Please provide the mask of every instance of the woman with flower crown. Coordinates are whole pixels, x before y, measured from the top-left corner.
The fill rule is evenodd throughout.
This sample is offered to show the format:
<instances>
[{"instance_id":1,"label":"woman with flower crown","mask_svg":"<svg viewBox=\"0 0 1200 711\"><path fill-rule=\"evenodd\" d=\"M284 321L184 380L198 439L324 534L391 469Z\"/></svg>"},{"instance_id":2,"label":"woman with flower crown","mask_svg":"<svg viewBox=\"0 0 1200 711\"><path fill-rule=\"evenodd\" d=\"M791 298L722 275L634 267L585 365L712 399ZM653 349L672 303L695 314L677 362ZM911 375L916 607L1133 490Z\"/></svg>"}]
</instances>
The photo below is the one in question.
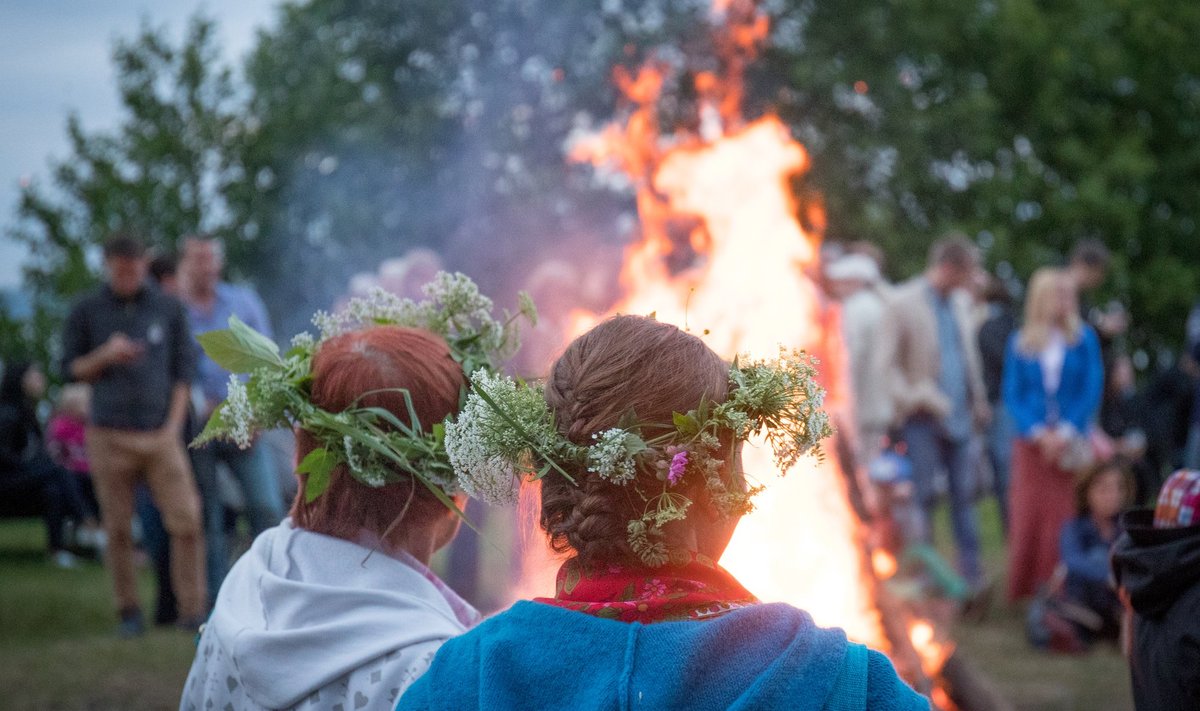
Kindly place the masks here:
<instances>
[{"instance_id":1,"label":"woman with flower crown","mask_svg":"<svg viewBox=\"0 0 1200 711\"><path fill-rule=\"evenodd\" d=\"M209 622L203 629L180 709L387 709L426 668L440 644L478 623L479 615L427 568L432 555L456 536L463 502L443 447L442 427L456 415L467 380L463 368L485 366L513 350L512 318L506 323L491 319L492 303L465 276L441 274L426 288L427 302L415 303L380 292L353 302L340 315L318 314L319 341L302 333L286 354L279 354L274 344L234 319L227 330L200 337L208 354L233 372L249 373L248 379L232 378L228 397L200 439L223 436L247 446L255 431L284 425L295 428L300 489L287 520L261 534L224 580Z\"/></svg>"},{"instance_id":2,"label":"woman with flower crown","mask_svg":"<svg viewBox=\"0 0 1200 711\"><path fill-rule=\"evenodd\" d=\"M884 656L847 640L842 630L817 628L805 612L785 604L763 604L716 563L759 487L749 487L740 466L740 445L751 433L764 435L784 472L830 432L811 362L803 354L783 352L778 360L727 364L694 336L648 318L621 316L605 321L569 345L542 388L480 373L472 378L472 392L456 422L447 427L446 447L465 491L493 502L513 502L521 476L540 480L541 524L554 550L569 555L559 572L555 596L523 601L442 646L429 671L402 696L397 709L675 709L929 709L928 701L904 683Z\"/></svg>"}]
</instances>

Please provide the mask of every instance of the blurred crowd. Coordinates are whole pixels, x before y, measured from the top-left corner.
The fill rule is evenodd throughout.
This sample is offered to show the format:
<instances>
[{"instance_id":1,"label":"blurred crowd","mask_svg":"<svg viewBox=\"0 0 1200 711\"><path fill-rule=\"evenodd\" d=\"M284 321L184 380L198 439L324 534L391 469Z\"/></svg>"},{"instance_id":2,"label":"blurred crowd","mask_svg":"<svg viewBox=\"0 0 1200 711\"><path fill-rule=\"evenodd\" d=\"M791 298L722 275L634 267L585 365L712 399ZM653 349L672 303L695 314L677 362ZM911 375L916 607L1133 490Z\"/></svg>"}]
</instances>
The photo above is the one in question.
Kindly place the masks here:
<instances>
[{"instance_id":1,"label":"blurred crowd","mask_svg":"<svg viewBox=\"0 0 1200 711\"><path fill-rule=\"evenodd\" d=\"M978 504L983 497L994 497L1007 549L1007 597L1010 602L1029 601L1029 636L1035 644L1078 652L1097 639L1118 637L1123 608L1110 572L1110 554L1123 529L1119 513L1134 505L1153 505L1172 471L1200 467L1200 305L1179 319L1188 334L1172 364L1138 378L1126 340L1132 319L1119 302L1097 303L1110 271L1111 255L1100 241L1078 242L1062 265L1039 268L1025 284L984 271L977 247L963 235L949 235L933 245L924 272L895 286L884 278L883 254L870 242L828 246L823 256L823 284L830 297L839 301L853 403L854 460L847 469L860 475L855 483L872 496L877 543L936 592L971 604L990 591L992 583L981 564ZM943 562L932 545L934 508L946 498L958 557L953 566Z\"/></svg>"},{"instance_id":2,"label":"blurred crowd","mask_svg":"<svg viewBox=\"0 0 1200 711\"><path fill-rule=\"evenodd\" d=\"M137 636L146 629L134 573L139 564L153 567L158 589L153 622L193 630L202 622L233 559L254 535L278 523L294 490L290 433L260 435L247 450L219 441L197 448L187 447L226 396L230 375L202 352L195 336L225 326L233 316L268 336L272 330L263 303L251 288L223 281L224 254L221 241L202 236L185 237L179 254L153 254L134 236L117 233L104 243L104 284L74 304L62 332L61 387L42 428L48 376L32 363L6 363L0 390L0 497L6 515L42 514L52 563L73 568L84 553L101 557L110 574L121 636Z\"/></svg>"},{"instance_id":3,"label":"blurred crowd","mask_svg":"<svg viewBox=\"0 0 1200 711\"><path fill-rule=\"evenodd\" d=\"M839 302L852 402L846 462L861 506L872 519L876 545L892 554L901 573L914 575L936 593L970 605L993 587L981 558L979 500L994 496L1008 555L1007 598L1032 601L1030 636L1037 643L1077 648L1117 633L1122 606L1110 581L1109 552L1123 529L1117 514L1133 504L1153 504L1167 476L1178 468L1200 468L1200 304L1186 319L1186 341L1170 366L1138 376L1126 341L1132 318L1118 302L1099 303L1112 257L1099 241L1081 241L1061 264L1036 270L1026 285L984 271L977 248L967 237L952 234L933 245L925 271L898 285L886 281L883 253L872 243L830 244L823 251L821 282L829 297ZM118 233L104 244L105 284L75 304L64 328L60 378L64 383L47 407L47 374L31 363L7 362L0 385L0 515L42 515L52 563L70 568L81 553L100 553L111 575L120 634L138 635L146 628L133 574L139 562L152 567L159 587L153 622L194 629L207 612L233 559L255 535L279 522L295 494L291 433L266 433L245 450L223 442L187 448L226 396L230 376L199 349L197 335L226 326L231 316L270 336L270 318L254 290L223 280L223 244L204 235L183 238L179 255L150 253L136 238ZM556 298L582 291L586 282L570 264L549 262L527 280L544 312L517 369L537 373L573 325L572 299ZM352 282L351 296L378 286L408 298L442 266L437 254L420 249ZM450 579L470 596L478 596L475 546L464 543L452 550ZM958 558L948 564L933 545L933 511L946 499Z\"/></svg>"}]
</instances>

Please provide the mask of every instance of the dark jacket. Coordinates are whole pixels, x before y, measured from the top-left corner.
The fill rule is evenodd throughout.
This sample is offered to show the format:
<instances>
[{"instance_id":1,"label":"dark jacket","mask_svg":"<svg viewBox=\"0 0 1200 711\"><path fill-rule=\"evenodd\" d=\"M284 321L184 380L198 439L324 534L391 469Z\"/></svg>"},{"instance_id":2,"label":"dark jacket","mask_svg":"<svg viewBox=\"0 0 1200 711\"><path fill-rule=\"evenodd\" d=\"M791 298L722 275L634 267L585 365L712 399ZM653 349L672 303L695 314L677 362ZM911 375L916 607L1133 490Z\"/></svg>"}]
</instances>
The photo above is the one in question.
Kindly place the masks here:
<instances>
[{"instance_id":1,"label":"dark jacket","mask_svg":"<svg viewBox=\"0 0 1200 711\"><path fill-rule=\"evenodd\" d=\"M1200 525L1178 529L1153 529L1153 510L1144 509L1125 513L1121 519L1125 530L1115 546L1113 568L1118 583L1128 596L1134 612L1133 651L1130 662L1136 708L1142 711L1193 711L1200 708Z\"/></svg>"},{"instance_id":2,"label":"dark jacket","mask_svg":"<svg viewBox=\"0 0 1200 711\"><path fill-rule=\"evenodd\" d=\"M120 298L106 285L76 303L63 328L63 372L71 380L71 363L102 345L115 333L120 333L144 346L144 354L132 363L108 367L92 384L91 425L124 430L153 430L163 426L168 416L174 387L180 383L189 387L194 373L195 349L183 304L148 284L130 299Z\"/></svg>"},{"instance_id":3,"label":"dark jacket","mask_svg":"<svg viewBox=\"0 0 1200 711\"><path fill-rule=\"evenodd\" d=\"M1002 394L1003 370L1009 339L1019 326L1017 314L1011 306L1001 305L980 327L978 337L983 377L989 403L993 405L999 402Z\"/></svg>"},{"instance_id":4,"label":"dark jacket","mask_svg":"<svg viewBox=\"0 0 1200 711\"><path fill-rule=\"evenodd\" d=\"M24 362L9 362L0 380L0 477L23 467L44 450L42 433L33 404L26 396L22 388L22 378L31 366Z\"/></svg>"}]
</instances>

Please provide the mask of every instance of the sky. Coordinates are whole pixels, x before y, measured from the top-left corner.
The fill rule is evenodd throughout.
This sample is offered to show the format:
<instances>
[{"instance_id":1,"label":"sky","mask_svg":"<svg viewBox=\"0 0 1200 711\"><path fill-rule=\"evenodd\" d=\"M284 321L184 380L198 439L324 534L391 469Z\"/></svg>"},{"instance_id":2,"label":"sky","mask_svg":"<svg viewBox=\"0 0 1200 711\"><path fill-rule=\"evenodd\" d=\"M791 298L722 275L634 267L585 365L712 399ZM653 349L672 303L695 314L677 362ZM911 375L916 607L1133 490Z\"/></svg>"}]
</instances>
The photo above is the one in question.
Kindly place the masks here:
<instances>
[{"instance_id":1,"label":"sky","mask_svg":"<svg viewBox=\"0 0 1200 711\"><path fill-rule=\"evenodd\" d=\"M168 29L174 43L179 40L189 17L199 10L216 20L221 44L227 59L240 69L241 59L253 45L256 30L272 22L276 0L0 0L0 221L0 290L19 286L24 249L4 234L15 221L19 187L23 180L49 181L48 159L65 157L68 147L65 134L66 118L71 111L78 113L86 130L110 129L117 125L120 115L110 55L115 38L136 35L143 18Z\"/></svg>"}]
</instances>

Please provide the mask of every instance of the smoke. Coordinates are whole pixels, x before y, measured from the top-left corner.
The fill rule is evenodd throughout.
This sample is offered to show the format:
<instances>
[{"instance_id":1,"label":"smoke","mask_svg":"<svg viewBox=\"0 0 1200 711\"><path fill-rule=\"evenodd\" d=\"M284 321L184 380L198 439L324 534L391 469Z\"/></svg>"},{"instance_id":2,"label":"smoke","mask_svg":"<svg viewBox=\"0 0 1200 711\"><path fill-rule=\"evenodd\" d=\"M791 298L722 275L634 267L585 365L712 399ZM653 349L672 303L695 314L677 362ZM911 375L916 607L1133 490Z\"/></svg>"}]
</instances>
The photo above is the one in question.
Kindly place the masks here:
<instances>
[{"instance_id":1,"label":"smoke","mask_svg":"<svg viewBox=\"0 0 1200 711\"><path fill-rule=\"evenodd\" d=\"M467 273L502 305L514 304L517 290L530 290L549 317L532 350L556 349L553 321L576 307L602 313L618 296L617 280L623 247L640 236L632 184L614 185L588 167L570 164L565 153L571 140L608 122L621 108L611 76L615 67L635 68L651 57L672 67L659 116L667 127L695 128L700 120L688 88L695 73L713 69L710 4L707 0L661 0L589 2L578 0L464 0L440 4L437 13L397 12L386 3L366 3L358 14L313 27L287 15L261 43L250 74L283 77L282 85L271 84L254 103L264 127L285 125L291 133L275 140L286 145L283 159L258 172L273 200L260 228L267 245L254 267L281 334L305 330L312 311L329 308L371 279L385 283L411 259L436 256L442 267ZM521 366L533 375L543 368L540 356Z\"/></svg>"}]
</instances>

